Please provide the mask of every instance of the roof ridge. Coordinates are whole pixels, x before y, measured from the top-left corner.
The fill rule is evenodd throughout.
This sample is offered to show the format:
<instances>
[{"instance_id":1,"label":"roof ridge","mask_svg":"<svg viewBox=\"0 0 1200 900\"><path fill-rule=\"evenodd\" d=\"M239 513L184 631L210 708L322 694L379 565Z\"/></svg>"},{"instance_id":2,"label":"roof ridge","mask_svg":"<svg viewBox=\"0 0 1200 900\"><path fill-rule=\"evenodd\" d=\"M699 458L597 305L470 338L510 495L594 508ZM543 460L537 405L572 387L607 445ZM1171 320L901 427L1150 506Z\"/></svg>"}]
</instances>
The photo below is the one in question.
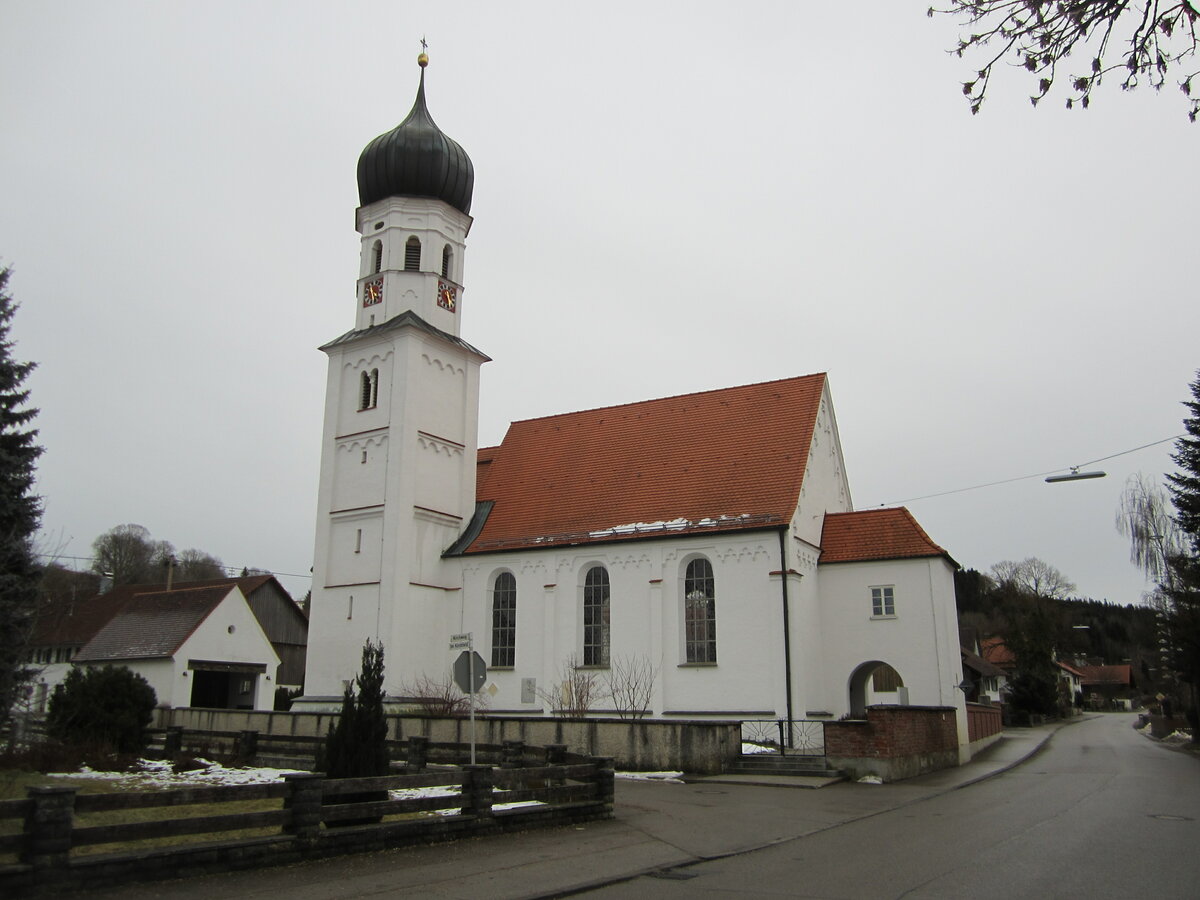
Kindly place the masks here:
<instances>
[{"instance_id":1,"label":"roof ridge","mask_svg":"<svg viewBox=\"0 0 1200 900\"><path fill-rule=\"evenodd\" d=\"M807 374L725 387L708 389L645 399L585 408L563 412L512 420L511 425L528 422L543 421L589 413L600 412L653 403L724 393L733 391L816 378L827 378L827 372L817 372Z\"/></svg>"}]
</instances>

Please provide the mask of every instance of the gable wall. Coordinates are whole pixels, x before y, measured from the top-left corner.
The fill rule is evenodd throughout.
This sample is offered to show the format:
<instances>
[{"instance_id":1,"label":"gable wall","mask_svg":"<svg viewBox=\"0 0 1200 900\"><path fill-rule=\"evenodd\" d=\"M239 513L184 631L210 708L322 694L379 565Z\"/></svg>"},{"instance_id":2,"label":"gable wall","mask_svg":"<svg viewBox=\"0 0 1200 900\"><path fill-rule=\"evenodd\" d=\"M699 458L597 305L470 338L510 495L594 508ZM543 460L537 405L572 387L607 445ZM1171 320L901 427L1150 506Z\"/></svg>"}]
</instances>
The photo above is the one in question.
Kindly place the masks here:
<instances>
[{"instance_id":1,"label":"gable wall","mask_svg":"<svg viewBox=\"0 0 1200 900\"><path fill-rule=\"evenodd\" d=\"M943 557L832 564L818 567L821 615L826 635L837 635L837 640L824 641L824 662L826 669L825 702L847 708L850 676L860 664L876 659L896 668L908 690L911 705L956 707L961 717L960 735L966 736L965 695L955 686L962 682L961 654L958 645L957 612L954 604L953 569ZM894 585L895 613L894 618L872 618L871 586Z\"/></svg>"}]
</instances>

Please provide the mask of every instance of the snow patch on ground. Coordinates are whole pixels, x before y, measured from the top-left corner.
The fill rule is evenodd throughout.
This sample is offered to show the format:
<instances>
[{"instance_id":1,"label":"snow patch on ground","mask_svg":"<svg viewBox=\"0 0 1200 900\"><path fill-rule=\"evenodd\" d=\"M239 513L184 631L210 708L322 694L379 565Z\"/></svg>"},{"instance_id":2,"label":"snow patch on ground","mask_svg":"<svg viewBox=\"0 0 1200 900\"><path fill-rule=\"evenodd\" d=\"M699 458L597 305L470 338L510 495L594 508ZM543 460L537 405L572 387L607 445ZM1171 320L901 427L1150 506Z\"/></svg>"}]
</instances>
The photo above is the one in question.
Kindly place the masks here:
<instances>
[{"instance_id":1,"label":"snow patch on ground","mask_svg":"<svg viewBox=\"0 0 1200 900\"><path fill-rule=\"evenodd\" d=\"M96 771L85 765L78 772L66 773L48 773L48 777L68 777L74 779L90 779L110 781L116 789L169 788L257 784L281 782L286 774L296 773L301 770L260 767L250 768L230 768L213 761L202 759L195 760L204 768L174 773L170 762L162 760L140 759L135 769L128 772Z\"/></svg>"},{"instance_id":2,"label":"snow patch on ground","mask_svg":"<svg viewBox=\"0 0 1200 900\"><path fill-rule=\"evenodd\" d=\"M745 755L767 753L773 753L777 751L774 747L766 746L757 743L743 742L741 745L741 754Z\"/></svg>"},{"instance_id":3,"label":"snow patch on ground","mask_svg":"<svg viewBox=\"0 0 1200 900\"><path fill-rule=\"evenodd\" d=\"M619 772L614 772L615 778L628 780L641 781L651 781L671 783L683 783L682 779L683 773L679 771L635 772Z\"/></svg>"},{"instance_id":4,"label":"snow patch on ground","mask_svg":"<svg viewBox=\"0 0 1200 900\"><path fill-rule=\"evenodd\" d=\"M883 784L882 778L876 775L867 775L858 779L856 783L865 784Z\"/></svg>"}]
</instances>

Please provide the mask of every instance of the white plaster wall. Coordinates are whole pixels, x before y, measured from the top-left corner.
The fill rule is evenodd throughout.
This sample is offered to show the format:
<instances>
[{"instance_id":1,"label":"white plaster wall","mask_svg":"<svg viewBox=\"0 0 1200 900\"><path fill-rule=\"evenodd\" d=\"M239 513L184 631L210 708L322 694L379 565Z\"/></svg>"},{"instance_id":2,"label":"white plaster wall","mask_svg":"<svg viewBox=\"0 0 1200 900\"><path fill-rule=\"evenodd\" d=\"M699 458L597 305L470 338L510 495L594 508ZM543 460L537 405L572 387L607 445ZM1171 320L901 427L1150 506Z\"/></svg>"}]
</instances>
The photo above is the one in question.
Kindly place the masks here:
<instances>
[{"instance_id":1,"label":"white plaster wall","mask_svg":"<svg viewBox=\"0 0 1200 900\"><path fill-rule=\"evenodd\" d=\"M379 584L367 584L323 589L320 594L315 590L310 609L309 641L305 677L305 696L341 697L344 681L355 677L360 669L362 647L366 640L378 640L380 636ZM395 658L390 653L385 660L389 675Z\"/></svg>"},{"instance_id":2,"label":"white plaster wall","mask_svg":"<svg viewBox=\"0 0 1200 900\"><path fill-rule=\"evenodd\" d=\"M560 681L563 664L572 655L582 660L582 596L586 571L595 564L607 567L611 592L611 658L647 658L657 671L653 714L725 715L754 712L775 714L782 691L781 606L778 577L770 575L778 566L777 532L767 531L743 535L664 539L558 550L530 551L465 558L464 587L459 616L453 629L474 632L476 649L490 662L491 622L491 587L498 571L512 571L518 584L516 666L490 672L489 679L499 689L489 702L492 709L534 711L546 705L521 703L521 678L535 678L543 691ZM717 665L687 665L682 630L683 578L687 562L698 554L707 557L713 566L716 592ZM443 664L449 667L455 654L446 650Z\"/></svg>"},{"instance_id":3,"label":"white plaster wall","mask_svg":"<svg viewBox=\"0 0 1200 900\"><path fill-rule=\"evenodd\" d=\"M853 509L832 400L827 377L825 384L815 426L809 449L808 461L792 526L792 533L794 537L814 547L819 546L826 512L841 512Z\"/></svg>"},{"instance_id":4,"label":"white plaster wall","mask_svg":"<svg viewBox=\"0 0 1200 900\"><path fill-rule=\"evenodd\" d=\"M186 706L190 704L192 674L183 677L190 659L235 663L265 664L265 674L256 677L254 709L269 710L273 708L274 692L279 659L241 592L236 587L198 627L175 654L171 688L172 706Z\"/></svg>"},{"instance_id":5,"label":"white plaster wall","mask_svg":"<svg viewBox=\"0 0 1200 900\"><path fill-rule=\"evenodd\" d=\"M960 715L960 734L965 738L965 702L963 692L956 687L962 679L953 593L953 569L944 558L829 564L818 567L823 622L825 626L824 661L829 676L824 699L836 716L849 710L849 678L861 663L873 660L886 662L898 671L908 691L911 705L937 705L957 707ZM873 618L870 587L892 585L895 590L895 617Z\"/></svg>"}]
</instances>

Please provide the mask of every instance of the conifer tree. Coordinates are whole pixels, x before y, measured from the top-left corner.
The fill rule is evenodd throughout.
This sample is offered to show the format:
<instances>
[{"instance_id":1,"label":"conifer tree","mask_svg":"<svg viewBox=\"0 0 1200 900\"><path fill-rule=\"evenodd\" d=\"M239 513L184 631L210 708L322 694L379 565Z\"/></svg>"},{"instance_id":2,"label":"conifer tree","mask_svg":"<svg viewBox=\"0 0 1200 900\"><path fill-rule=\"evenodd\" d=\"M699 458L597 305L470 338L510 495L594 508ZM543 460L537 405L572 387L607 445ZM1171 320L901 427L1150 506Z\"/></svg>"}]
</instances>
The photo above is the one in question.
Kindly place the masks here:
<instances>
[{"instance_id":1,"label":"conifer tree","mask_svg":"<svg viewBox=\"0 0 1200 900\"><path fill-rule=\"evenodd\" d=\"M36 364L29 362L18 362L12 358L13 343L9 336L11 321L17 307L7 289L10 268L0 268L0 726L6 722L25 673L24 658L36 608L37 585L40 572L31 543L40 522L41 502L33 492L36 461L43 449L36 443L37 430L29 427L38 410L27 406L29 392L22 385Z\"/></svg>"},{"instance_id":2,"label":"conifer tree","mask_svg":"<svg viewBox=\"0 0 1200 900\"><path fill-rule=\"evenodd\" d=\"M387 775L389 763L386 744L387 727L383 704L384 649L381 643L377 644L368 640L363 646L361 671L356 679L357 693L354 685L347 685L343 698L342 710L338 720L330 729L318 767L330 778L349 778Z\"/></svg>"},{"instance_id":3,"label":"conifer tree","mask_svg":"<svg viewBox=\"0 0 1200 900\"><path fill-rule=\"evenodd\" d=\"M1169 643L1174 655L1174 664L1184 682L1189 685L1190 697L1185 699L1194 742L1200 743L1200 371L1190 386L1192 400L1183 402L1191 414L1184 420L1185 432L1176 442L1172 459L1180 468L1179 472L1168 474L1168 486L1175 509L1175 522L1182 534L1184 547L1168 560L1170 575L1164 588L1169 600Z\"/></svg>"}]
</instances>

